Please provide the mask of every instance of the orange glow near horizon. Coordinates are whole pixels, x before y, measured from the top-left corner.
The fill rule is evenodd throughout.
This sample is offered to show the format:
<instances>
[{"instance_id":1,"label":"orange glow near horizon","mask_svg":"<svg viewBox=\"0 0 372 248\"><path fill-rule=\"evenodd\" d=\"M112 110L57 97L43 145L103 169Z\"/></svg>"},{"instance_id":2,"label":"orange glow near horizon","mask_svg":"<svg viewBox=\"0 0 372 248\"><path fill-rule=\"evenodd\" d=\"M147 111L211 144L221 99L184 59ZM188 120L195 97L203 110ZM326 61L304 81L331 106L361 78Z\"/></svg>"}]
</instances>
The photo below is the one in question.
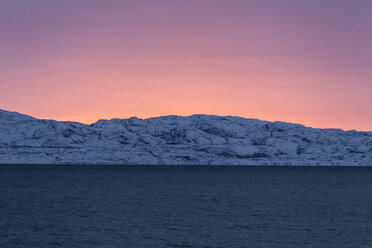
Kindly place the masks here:
<instances>
[{"instance_id":1,"label":"orange glow near horizon","mask_svg":"<svg viewBox=\"0 0 372 248\"><path fill-rule=\"evenodd\" d=\"M0 8L0 33L5 34L0 42L0 109L14 111L40 118L89 123L102 119L137 117L142 118L170 115L212 114L238 116L265 120L298 123L317 128L336 128L372 131L372 116L370 108L372 104L372 34L368 31L372 25L372 18L368 10L372 10L372 4L367 1L354 3L352 10L349 2L340 0L336 6L333 1L316 0L302 3L288 0L274 1L196 1L178 2L166 1L139 3L127 3L110 0L104 3L92 0L89 5L85 2L66 1L57 3L42 2L17 4L10 1Z\"/></svg>"}]
</instances>

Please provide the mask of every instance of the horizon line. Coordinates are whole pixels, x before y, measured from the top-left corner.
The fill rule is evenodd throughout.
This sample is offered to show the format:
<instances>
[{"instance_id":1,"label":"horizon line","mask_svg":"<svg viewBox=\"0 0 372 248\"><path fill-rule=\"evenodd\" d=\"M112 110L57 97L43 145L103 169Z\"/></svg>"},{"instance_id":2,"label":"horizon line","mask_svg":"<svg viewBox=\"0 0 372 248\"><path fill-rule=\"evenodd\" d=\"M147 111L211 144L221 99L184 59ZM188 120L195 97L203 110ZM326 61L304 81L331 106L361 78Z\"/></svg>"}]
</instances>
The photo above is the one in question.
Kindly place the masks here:
<instances>
[{"instance_id":1,"label":"horizon line","mask_svg":"<svg viewBox=\"0 0 372 248\"><path fill-rule=\"evenodd\" d=\"M272 121L255 118L239 116L231 115L226 115L206 114L202 114L180 115L174 114L154 116L144 118L136 117L138 116L133 116L125 118L121 118L117 117L105 119L106 118L98 118L95 122L87 123L77 121L63 120L58 120L51 118L43 118L37 117L27 114L22 113L17 111L9 110L7 110L0 108L0 111L2 111L10 113L17 114L33 118L39 120L46 120L60 122L67 122L78 123L84 125L91 125L96 123L100 121L109 121L117 119L120 120L127 120L133 118L139 119L142 120L146 120L155 118L168 117L174 116L175 117L182 117L186 118L194 116L204 116L225 117L240 118L250 120L254 120L271 123L282 123L294 125L300 125L306 128L316 129L321 130L338 130L346 132L353 132L371 133L372 131L360 130L353 129L347 130L340 128L333 127L325 128L319 128L305 125L300 123L296 123L277 120L276 121Z\"/></svg>"}]
</instances>

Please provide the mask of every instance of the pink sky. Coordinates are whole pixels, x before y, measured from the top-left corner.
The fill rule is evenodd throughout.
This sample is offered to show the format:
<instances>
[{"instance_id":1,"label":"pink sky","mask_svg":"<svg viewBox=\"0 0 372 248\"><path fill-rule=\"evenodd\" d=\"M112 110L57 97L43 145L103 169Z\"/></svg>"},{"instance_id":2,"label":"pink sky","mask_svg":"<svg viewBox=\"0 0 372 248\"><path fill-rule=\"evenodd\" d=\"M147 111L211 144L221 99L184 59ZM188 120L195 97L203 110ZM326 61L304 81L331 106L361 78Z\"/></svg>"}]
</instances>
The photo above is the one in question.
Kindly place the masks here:
<instances>
[{"instance_id":1,"label":"pink sky","mask_svg":"<svg viewBox=\"0 0 372 248\"><path fill-rule=\"evenodd\" d=\"M312 127L372 130L372 22L372 1L319 0L309 1L280 0L232 1L211 0L201 1L125 1L45 1L7 1L0 3L0 108L19 112L42 118L90 123L102 118L148 117L173 114L180 115L203 114L231 115L268 120L300 123Z\"/></svg>"}]
</instances>

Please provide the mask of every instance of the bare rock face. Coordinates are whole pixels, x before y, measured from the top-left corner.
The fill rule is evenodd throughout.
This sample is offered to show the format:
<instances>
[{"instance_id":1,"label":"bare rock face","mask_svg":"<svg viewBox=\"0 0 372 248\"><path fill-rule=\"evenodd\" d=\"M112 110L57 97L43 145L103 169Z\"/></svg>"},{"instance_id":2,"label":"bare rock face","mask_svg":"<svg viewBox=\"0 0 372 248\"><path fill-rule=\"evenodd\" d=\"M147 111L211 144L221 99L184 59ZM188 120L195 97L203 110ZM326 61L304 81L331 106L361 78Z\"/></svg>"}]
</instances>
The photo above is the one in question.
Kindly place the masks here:
<instances>
[{"instance_id":1,"label":"bare rock face","mask_svg":"<svg viewBox=\"0 0 372 248\"><path fill-rule=\"evenodd\" d=\"M372 165L372 132L345 131L337 129L316 129L305 127L301 125L279 122L271 122L235 117L226 117L206 115L195 115L187 117L169 116L145 119L132 118L124 119L100 120L93 124L89 125L73 122L61 122L50 120L42 120L17 113L0 110L0 163L22 163L101 164L167 164L171 165L182 164L217 165L360 165L364 166Z\"/></svg>"}]
</instances>

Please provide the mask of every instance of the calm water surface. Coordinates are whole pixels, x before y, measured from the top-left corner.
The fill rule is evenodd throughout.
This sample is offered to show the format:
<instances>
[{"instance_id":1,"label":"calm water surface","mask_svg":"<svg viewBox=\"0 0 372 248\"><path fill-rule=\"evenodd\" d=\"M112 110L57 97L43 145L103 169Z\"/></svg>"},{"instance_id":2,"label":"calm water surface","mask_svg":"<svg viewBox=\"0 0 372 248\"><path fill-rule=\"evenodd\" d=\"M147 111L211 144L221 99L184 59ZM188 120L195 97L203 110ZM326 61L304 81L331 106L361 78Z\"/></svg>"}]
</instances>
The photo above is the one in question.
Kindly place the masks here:
<instances>
[{"instance_id":1,"label":"calm water surface","mask_svg":"<svg viewBox=\"0 0 372 248\"><path fill-rule=\"evenodd\" d=\"M0 247L69 247L277 247L372 247L372 168L286 167L240 167L162 166L70 166L2 165L0 169Z\"/></svg>"}]
</instances>

